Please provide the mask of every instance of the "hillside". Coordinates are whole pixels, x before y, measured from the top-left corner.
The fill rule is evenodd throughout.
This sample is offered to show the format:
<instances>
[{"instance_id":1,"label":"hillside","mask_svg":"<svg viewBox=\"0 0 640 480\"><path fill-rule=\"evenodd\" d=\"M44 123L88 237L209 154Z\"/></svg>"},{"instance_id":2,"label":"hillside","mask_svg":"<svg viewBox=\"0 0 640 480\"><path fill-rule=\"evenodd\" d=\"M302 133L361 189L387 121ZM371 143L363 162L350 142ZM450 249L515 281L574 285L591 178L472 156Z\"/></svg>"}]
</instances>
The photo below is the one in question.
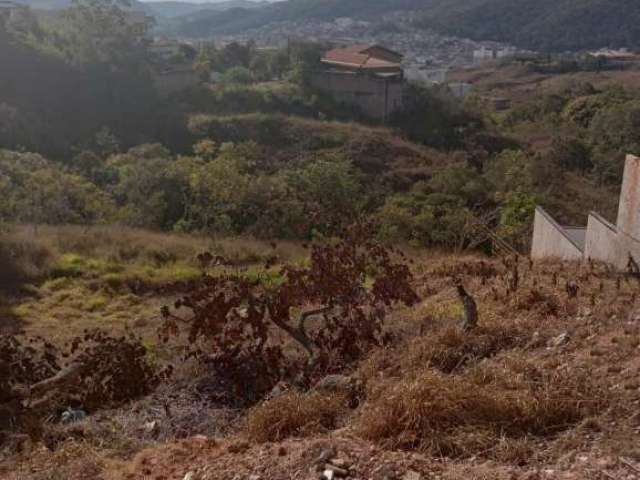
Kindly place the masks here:
<instances>
[{"instance_id":1,"label":"hillside","mask_svg":"<svg viewBox=\"0 0 640 480\"><path fill-rule=\"evenodd\" d=\"M313 262L306 246L231 239L209 244L206 238L156 234L139 230L111 228L43 228L36 237L33 227L22 227L4 239L21 243L24 253L50 255L51 270L0 313L2 320L12 315L18 328L60 345L85 329L99 325L119 334L125 327L144 339L142 353L155 369L172 360L177 364L172 377L148 392L135 391L126 402L101 399L79 405L86 408L89 417L67 424L56 421L65 405L60 400L78 391L75 384L49 404L49 420L38 427L31 419L30 439L11 424L0 440L0 476L6 480L75 479L113 479L220 480L232 478L317 479L323 470L333 470L350 479L418 479L576 480L586 478L633 478L638 465L638 368L640 363L636 284L602 266L560 263L516 264L480 256L406 250L418 303L389 307L384 325L384 343L368 349L336 374L312 379L308 385L279 382L267 397L241 406L239 393L224 396L228 386L218 381L212 365L203 359L181 359L181 344L160 342L155 333L162 321L159 308L192 287L174 281L190 277L181 272L189 265L195 281L198 268L194 256L202 247L230 257L234 262L211 269L205 281L237 274L265 279L260 263L267 260L276 276L285 264L306 265ZM479 325L470 331L462 330L462 308L451 279L460 279L479 305ZM55 349L50 343L42 360L37 354L38 339L28 351L36 367L33 376L45 374ZM0 368L8 353L19 359L21 337L9 337L14 343L0 343ZM140 289L130 276L135 269L154 281L155 288ZM284 341L292 361L303 354L293 341ZM127 365L125 378L138 378L138 362ZM507 280L512 269L518 269L520 282L514 289ZM564 290L568 281L580 283L577 297ZM127 383L114 384L105 378L108 389L126 392ZM15 408L0 395L1 412ZM21 384L31 378L10 372ZM81 386L87 390L94 387L91 376ZM102 352L96 349L83 354L89 359ZM320 322L310 322L310 333L318 330ZM121 370L114 370L115 381L123 379ZM115 356L109 362L122 369Z\"/></svg>"},{"instance_id":2,"label":"hillside","mask_svg":"<svg viewBox=\"0 0 640 480\"><path fill-rule=\"evenodd\" d=\"M262 27L271 23L288 21L297 22L312 20L331 21L340 17L352 17L377 22L382 15L396 11L414 11L417 25L434 29L442 33L480 40L491 40L514 44L522 48L555 51L588 49L606 46L619 47L637 47L640 43L640 4L632 0L582 0L578 2L570 0L530 2L526 0L456 0L452 1L434 0L352 0L348 1L326 0L287 0L259 10L233 9L223 13L211 12L185 22L179 29L182 34L202 35L239 33L248 29Z\"/></svg>"},{"instance_id":3,"label":"hillside","mask_svg":"<svg viewBox=\"0 0 640 480\"><path fill-rule=\"evenodd\" d=\"M632 0L541 0L534 2L526 0L475 0L473 1L449 2L435 10L425 12L423 24L449 34L476 39L502 41L533 50L551 51L577 50L604 47L640 47L640 3Z\"/></svg>"},{"instance_id":4,"label":"hillside","mask_svg":"<svg viewBox=\"0 0 640 480\"><path fill-rule=\"evenodd\" d=\"M215 2L193 2L171 1L152 1L144 2L144 6L151 11L154 16L158 18L166 18L168 19L183 16L191 15L202 12L219 12L235 8L244 8L246 9L259 8L269 3L265 1L249 0L223 0Z\"/></svg>"}]
</instances>

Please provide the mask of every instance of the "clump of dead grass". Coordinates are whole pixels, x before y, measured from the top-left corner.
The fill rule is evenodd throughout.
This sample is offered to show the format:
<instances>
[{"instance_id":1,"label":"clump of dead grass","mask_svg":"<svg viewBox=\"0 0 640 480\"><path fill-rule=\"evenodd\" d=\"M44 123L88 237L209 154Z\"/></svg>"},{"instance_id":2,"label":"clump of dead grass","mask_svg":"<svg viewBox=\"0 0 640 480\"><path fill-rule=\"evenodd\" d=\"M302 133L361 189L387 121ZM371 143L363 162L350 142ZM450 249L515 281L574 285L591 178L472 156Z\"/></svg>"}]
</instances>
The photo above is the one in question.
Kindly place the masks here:
<instances>
[{"instance_id":1,"label":"clump of dead grass","mask_svg":"<svg viewBox=\"0 0 640 480\"><path fill-rule=\"evenodd\" d=\"M553 293L547 292L537 288L531 288L522 296L518 297L515 306L517 310L522 311L534 312L544 316L558 317L561 310L561 306L560 301L557 295Z\"/></svg>"},{"instance_id":2,"label":"clump of dead grass","mask_svg":"<svg viewBox=\"0 0 640 480\"><path fill-rule=\"evenodd\" d=\"M523 327L506 323L492 322L478 327L472 332L466 332L457 325L440 325L411 340L401 348L378 350L360 367L365 378L374 378L382 372L391 376L404 376L421 371L427 366L447 374L457 373L499 353L525 347L531 342L532 333Z\"/></svg>"},{"instance_id":3,"label":"clump of dead grass","mask_svg":"<svg viewBox=\"0 0 640 480\"><path fill-rule=\"evenodd\" d=\"M463 457L477 455L520 462L527 460L531 439L550 437L571 427L605 407L607 400L606 390L592 383L585 372L552 372L539 370L527 362L510 359L502 362L487 362L460 375L445 375L432 369L426 369L410 378L384 380L371 387L368 399L356 424L356 430L363 437L391 448L417 449L441 456Z\"/></svg>"},{"instance_id":4,"label":"clump of dead grass","mask_svg":"<svg viewBox=\"0 0 640 480\"><path fill-rule=\"evenodd\" d=\"M277 441L294 436L304 436L336 429L348 411L348 401L343 395L334 394L290 392L260 404L249 413L247 420L247 430L251 438L259 442Z\"/></svg>"},{"instance_id":5,"label":"clump of dead grass","mask_svg":"<svg viewBox=\"0 0 640 480\"><path fill-rule=\"evenodd\" d=\"M483 359L491 357L502 351L524 346L527 341L528 335L519 329L508 325L486 325L478 328L470 334L457 327L448 327L436 335L423 337L412 350L413 357L408 360L414 364L429 365L445 373L451 373L470 364L474 364Z\"/></svg>"}]
</instances>

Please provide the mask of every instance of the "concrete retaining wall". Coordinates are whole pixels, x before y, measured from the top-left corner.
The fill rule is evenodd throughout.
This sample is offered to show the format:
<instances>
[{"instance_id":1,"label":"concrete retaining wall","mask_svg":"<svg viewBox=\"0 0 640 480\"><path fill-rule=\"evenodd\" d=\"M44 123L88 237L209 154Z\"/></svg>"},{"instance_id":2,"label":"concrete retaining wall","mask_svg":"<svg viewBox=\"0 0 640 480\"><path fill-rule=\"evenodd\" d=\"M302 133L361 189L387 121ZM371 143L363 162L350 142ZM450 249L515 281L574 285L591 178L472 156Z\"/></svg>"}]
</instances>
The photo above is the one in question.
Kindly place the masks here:
<instances>
[{"instance_id":1,"label":"concrete retaining wall","mask_svg":"<svg viewBox=\"0 0 640 480\"><path fill-rule=\"evenodd\" d=\"M585 258L610 264L617 265L619 260L618 249L618 236L616 227L611 224L597 214L593 212L588 217L587 233L585 244L585 250L584 254Z\"/></svg>"},{"instance_id":2,"label":"concrete retaining wall","mask_svg":"<svg viewBox=\"0 0 640 480\"><path fill-rule=\"evenodd\" d=\"M640 158L633 155L627 155L618 211L617 225L613 225L596 213L590 213L583 247L584 253L580 252L581 233L559 225L540 207L536 208L531 257L537 259L553 257L566 260L583 258L607 263L619 270L626 270L630 255L640 264Z\"/></svg>"},{"instance_id":3,"label":"concrete retaining wall","mask_svg":"<svg viewBox=\"0 0 640 480\"><path fill-rule=\"evenodd\" d=\"M550 258L554 258L564 260L579 260L583 258L583 253L577 245L573 243L564 231L562 227L549 216L542 208L538 207L535 212L534 225L534 232L531 253L531 258L535 260Z\"/></svg>"},{"instance_id":4,"label":"concrete retaining wall","mask_svg":"<svg viewBox=\"0 0 640 480\"><path fill-rule=\"evenodd\" d=\"M627 154L618 210L617 229L622 232L632 237L640 239L640 158Z\"/></svg>"}]
</instances>

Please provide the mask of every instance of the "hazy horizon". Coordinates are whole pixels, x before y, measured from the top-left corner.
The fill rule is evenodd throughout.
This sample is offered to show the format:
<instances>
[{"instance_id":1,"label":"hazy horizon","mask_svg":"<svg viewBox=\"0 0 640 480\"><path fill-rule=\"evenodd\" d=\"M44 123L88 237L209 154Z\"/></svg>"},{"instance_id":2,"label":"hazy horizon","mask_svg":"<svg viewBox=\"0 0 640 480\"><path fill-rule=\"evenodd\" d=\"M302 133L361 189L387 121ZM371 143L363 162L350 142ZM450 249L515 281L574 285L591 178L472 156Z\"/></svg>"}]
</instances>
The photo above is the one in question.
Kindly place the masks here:
<instances>
[{"instance_id":1,"label":"hazy horizon","mask_svg":"<svg viewBox=\"0 0 640 480\"><path fill-rule=\"evenodd\" d=\"M213 4L218 3L225 3L233 0L139 0L143 3L159 3L163 2L170 3L176 2L185 3L190 3L205 4L209 3ZM285 0L246 0L256 3L266 2L269 3L274 3Z\"/></svg>"}]
</instances>

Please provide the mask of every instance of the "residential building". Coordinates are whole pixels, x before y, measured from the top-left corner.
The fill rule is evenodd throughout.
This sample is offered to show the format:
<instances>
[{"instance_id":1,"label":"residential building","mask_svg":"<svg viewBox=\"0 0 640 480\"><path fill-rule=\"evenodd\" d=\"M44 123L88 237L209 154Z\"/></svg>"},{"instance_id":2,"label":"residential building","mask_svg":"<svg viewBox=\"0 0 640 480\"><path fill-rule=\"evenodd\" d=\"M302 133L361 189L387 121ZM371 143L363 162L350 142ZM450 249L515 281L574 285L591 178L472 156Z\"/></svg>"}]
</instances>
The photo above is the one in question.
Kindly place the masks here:
<instances>
[{"instance_id":1,"label":"residential building","mask_svg":"<svg viewBox=\"0 0 640 480\"><path fill-rule=\"evenodd\" d=\"M615 225L609 222L595 212L589 213L586 227L564 226L558 223L546 212L538 206L535 213L531 257L535 260L553 258L564 260L591 260L605 262L620 270L627 268L631 259L636 262L640 262L640 158L629 154L626 159L618 209L617 221Z\"/></svg>"},{"instance_id":2,"label":"residential building","mask_svg":"<svg viewBox=\"0 0 640 480\"><path fill-rule=\"evenodd\" d=\"M473 55L473 59L475 64L489 62L496 60L513 57L517 54L517 49L513 47L487 48L489 47L482 46L481 48L474 50Z\"/></svg>"},{"instance_id":3,"label":"residential building","mask_svg":"<svg viewBox=\"0 0 640 480\"><path fill-rule=\"evenodd\" d=\"M321 68L311 73L311 83L313 87L319 90L331 93L336 100L357 106L364 114L372 118L384 121L395 111L401 108L403 104L403 93L405 82L403 69L401 65L403 55L379 45L354 45L346 47L333 49L325 53L321 60Z\"/></svg>"},{"instance_id":4,"label":"residential building","mask_svg":"<svg viewBox=\"0 0 640 480\"><path fill-rule=\"evenodd\" d=\"M634 60L639 57L633 52L626 48L617 49L613 49L603 48L603 49L588 52L588 55L595 57L600 57L605 58L611 60L619 60L623 61L628 60Z\"/></svg>"},{"instance_id":5,"label":"residential building","mask_svg":"<svg viewBox=\"0 0 640 480\"><path fill-rule=\"evenodd\" d=\"M404 71L405 77L408 81L428 85L437 85L445 83L447 78L448 68L428 68L423 65L412 64L405 66Z\"/></svg>"}]
</instances>

